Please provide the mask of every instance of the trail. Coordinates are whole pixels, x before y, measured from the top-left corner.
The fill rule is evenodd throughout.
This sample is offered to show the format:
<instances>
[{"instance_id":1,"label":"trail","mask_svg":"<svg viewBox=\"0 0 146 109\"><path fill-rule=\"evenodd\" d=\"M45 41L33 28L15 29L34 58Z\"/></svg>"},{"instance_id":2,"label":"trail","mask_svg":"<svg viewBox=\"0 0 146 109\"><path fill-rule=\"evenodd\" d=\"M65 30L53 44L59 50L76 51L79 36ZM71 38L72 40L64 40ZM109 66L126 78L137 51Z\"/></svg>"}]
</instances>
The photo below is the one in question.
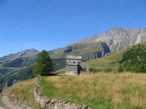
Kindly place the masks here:
<instances>
[{"instance_id":1,"label":"trail","mask_svg":"<svg viewBox=\"0 0 146 109\"><path fill-rule=\"evenodd\" d=\"M0 107L0 109L4 109L6 108Z\"/></svg>"},{"instance_id":2,"label":"trail","mask_svg":"<svg viewBox=\"0 0 146 109\"><path fill-rule=\"evenodd\" d=\"M12 109L24 109L15 105L10 102L8 96L7 95L3 95L1 98L3 104L9 108ZM0 107L0 109L4 109L6 108Z\"/></svg>"},{"instance_id":3,"label":"trail","mask_svg":"<svg viewBox=\"0 0 146 109\"><path fill-rule=\"evenodd\" d=\"M1 99L2 96L0 92L0 109L5 109L7 108L3 107Z\"/></svg>"},{"instance_id":4,"label":"trail","mask_svg":"<svg viewBox=\"0 0 146 109\"><path fill-rule=\"evenodd\" d=\"M7 108L6 107L2 102L1 99L1 94L0 97L0 109L9 109Z\"/></svg>"}]
</instances>

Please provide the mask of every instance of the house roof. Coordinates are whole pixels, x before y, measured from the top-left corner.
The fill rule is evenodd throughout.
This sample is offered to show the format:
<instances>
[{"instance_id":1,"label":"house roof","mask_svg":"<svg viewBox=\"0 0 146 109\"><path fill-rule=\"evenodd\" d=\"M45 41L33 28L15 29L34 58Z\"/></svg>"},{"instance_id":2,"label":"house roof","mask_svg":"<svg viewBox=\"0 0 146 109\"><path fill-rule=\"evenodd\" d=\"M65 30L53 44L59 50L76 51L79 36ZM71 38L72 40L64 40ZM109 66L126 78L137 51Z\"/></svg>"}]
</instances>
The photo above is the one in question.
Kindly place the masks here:
<instances>
[{"instance_id":1,"label":"house roof","mask_svg":"<svg viewBox=\"0 0 146 109\"><path fill-rule=\"evenodd\" d=\"M67 55L66 58L69 59L74 59L81 60L82 58L83 57L79 56Z\"/></svg>"}]
</instances>

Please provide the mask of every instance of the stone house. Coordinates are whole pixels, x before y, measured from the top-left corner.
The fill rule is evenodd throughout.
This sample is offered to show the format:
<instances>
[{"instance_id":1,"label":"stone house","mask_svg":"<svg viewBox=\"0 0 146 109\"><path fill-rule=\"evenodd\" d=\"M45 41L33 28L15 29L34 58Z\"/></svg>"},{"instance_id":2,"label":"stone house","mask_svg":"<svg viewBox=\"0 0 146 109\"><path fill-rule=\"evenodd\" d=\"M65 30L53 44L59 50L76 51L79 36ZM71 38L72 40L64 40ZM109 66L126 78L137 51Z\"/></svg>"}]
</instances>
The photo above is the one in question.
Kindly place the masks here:
<instances>
[{"instance_id":1,"label":"stone house","mask_svg":"<svg viewBox=\"0 0 146 109\"><path fill-rule=\"evenodd\" d=\"M89 73L89 65L84 63L81 61L82 57L81 56L77 56L67 55L66 58L66 74L69 75L76 75Z\"/></svg>"}]
</instances>

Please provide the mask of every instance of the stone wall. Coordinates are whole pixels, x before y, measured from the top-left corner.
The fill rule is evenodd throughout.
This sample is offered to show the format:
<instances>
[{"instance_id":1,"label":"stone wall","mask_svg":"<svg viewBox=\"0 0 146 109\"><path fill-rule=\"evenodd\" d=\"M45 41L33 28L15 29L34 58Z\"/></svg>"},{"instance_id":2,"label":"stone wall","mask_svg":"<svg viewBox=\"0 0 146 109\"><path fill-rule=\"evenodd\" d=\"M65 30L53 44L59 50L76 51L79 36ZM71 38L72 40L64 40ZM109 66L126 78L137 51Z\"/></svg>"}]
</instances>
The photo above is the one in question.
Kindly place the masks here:
<instances>
[{"instance_id":1,"label":"stone wall","mask_svg":"<svg viewBox=\"0 0 146 109\"><path fill-rule=\"evenodd\" d=\"M34 95L35 99L41 106L42 107L47 107L49 109L93 109L85 105L81 106L82 105L78 105L71 103L70 103L66 101L61 101L54 99L47 99L46 97L42 96L41 92L40 91L40 86L39 82L40 76L38 76L35 86L34 91Z\"/></svg>"}]
</instances>

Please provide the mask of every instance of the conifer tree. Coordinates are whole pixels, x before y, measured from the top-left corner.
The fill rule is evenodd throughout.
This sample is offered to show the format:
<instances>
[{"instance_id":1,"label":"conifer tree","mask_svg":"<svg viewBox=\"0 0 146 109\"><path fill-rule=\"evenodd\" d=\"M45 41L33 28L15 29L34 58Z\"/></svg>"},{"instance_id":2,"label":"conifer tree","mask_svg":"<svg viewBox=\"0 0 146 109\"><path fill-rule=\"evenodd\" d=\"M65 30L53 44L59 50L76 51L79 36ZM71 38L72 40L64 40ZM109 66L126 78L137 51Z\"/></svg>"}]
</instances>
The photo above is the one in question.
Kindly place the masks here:
<instances>
[{"instance_id":1,"label":"conifer tree","mask_svg":"<svg viewBox=\"0 0 146 109\"><path fill-rule=\"evenodd\" d=\"M38 57L35 64L34 63L34 67L33 71L35 76L40 74L43 75L50 75L53 70L53 67L52 60L49 55L49 53L44 50L38 55Z\"/></svg>"}]
</instances>

